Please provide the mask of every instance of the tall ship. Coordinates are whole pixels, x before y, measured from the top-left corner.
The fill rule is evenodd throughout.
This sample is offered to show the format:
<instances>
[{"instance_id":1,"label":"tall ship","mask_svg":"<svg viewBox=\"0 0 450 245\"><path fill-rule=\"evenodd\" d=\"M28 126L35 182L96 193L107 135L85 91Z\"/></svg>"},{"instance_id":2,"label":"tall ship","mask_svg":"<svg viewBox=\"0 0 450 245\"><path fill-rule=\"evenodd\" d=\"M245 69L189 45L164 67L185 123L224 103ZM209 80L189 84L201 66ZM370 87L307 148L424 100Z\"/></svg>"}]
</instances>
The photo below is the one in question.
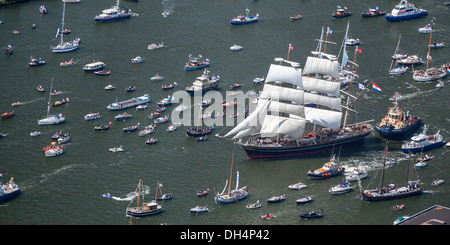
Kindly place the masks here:
<instances>
[{"instance_id":1,"label":"tall ship","mask_svg":"<svg viewBox=\"0 0 450 245\"><path fill-rule=\"evenodd\" d=\"M413 116L409 114L409 111L405 112L403 109L398 106L398 100L402 97L397 91L391 99L394 106L390 107L385 116L381 120L381 122L375 125L375 130L379 133L381 137L389 139L401 139L409 135L419 128L421 122L421 118L417 116Z\"/></svg>"},{"instance_id":2,"label":"tall ship","mask_svg":"<svg viewBox=\"0 0 450 245\"><path fill-rule=\"evenodd\" d=\"M144 202L143 197L143 182L144 181L140 180L137 187L136 192L138 196L137 199L137 203L135 207L132 199L131 201L126 209L126 216L131 217L143 217L153 215L162 212L162 205L157 202L153 200L149 202ZM159 183L158 181L157 188L158 188Z\"/></svg>"},{"instance_id":3,"label":"tall ship","mask_svg":"<svg viewBox=\"0 0 450 245\"><path fill-rule=\"evenodd\" d=\"M185 92L186 91L191 94L195 94L193 93L198 92L204 93L210 90L217 89L219 84L220 77L218 76L209 76L209 70L205 69L202 75L196 78L192 85L188 87L185 88Z\"/></svg>"},{"instance_id":4,"label":"tall ship","mask_svg":"<svg viewBox=\"0 0 450 245\"><path fill-rule=\"evenodd\" d=\"M50 125L63 123L65 120L65 118L61 113L57 114L50 114L51 102L51 98L52 92L51 94L52 89L53 79L52 77L51 87L50 85L49 100L47 106L47 115L45 118L41 119L39 117L38 121L38 125Z\"/></svg>"},{"instance_id":5,"label":"tall ship","mask_svg":"<svg viewBox=\"0 0 450 245\"><path fill-rule=\"evenodd\" d=\"M427 15L427 10L420 8L421 7L417 8L413 5L415 4L410 3L406 0L401 0L400 3L395 6L392 10L390 14L386 14L385 17L387 21L392 22L401 21L419 18L423 16Z\"/></svg>"},{"instance_id":6,"label":"tall ship","mask_svg":"<svg viewBox=\"0 0 450 245\"><path fill-rule=\"evenodd\" d=\"M77 49L79 45L79 41L75 40L67 42L64 42L63 38L64 34L60 32L59 27L56 33L55 38L55 40L58 36L59 34L60 38L60 43L55 46L52 45L51 48L52 52L55 53L63 53L72 51ZM64 31L65 13L65 3L64 1L63 7L62 22L61 31Z\"/></svg>"},{"instance_id":7,"label":"tall ship","mask_svg":"<svg viewBox=\"0 0 450 245\"><path fill-rule=\"evenodd\" d=\"M143 96L138 97L122 101L118 102L117 101L107 106L107 109L113 111L125 109L138 106L139 105L145 104L150 102L150 97L148 94L144 94Z\"/></svg>"},{"instance_id":8,"label":"tall ship","mask_svg":"<svg viewBox=\"0 0 450 245\"><path fill-rule=\"evenodd\" d=\"M422 184L416 172L416 180L409 180L410 168L415 169L408 166L407 174L407 178L406 185L398 186L392 184L384 185L385 173L386 159L388 152L388 141L386 144L384 156L383 163L381 170L381 175L380 186L372 189L364 189L361 184L360 179L358 182L361 194L364 201L372 202L383 201L401 198L405 198L422 194ZM412 157L409 158L412 160Z\"/></svg>"},{"instance_id":9,"label":"tall ship","mask_svg":"<svg viewBox=\"0 0 450 245\"><path fill-rule=\"evenodd\" d=\"M121 9L121 7L119 4L119 0L117 0L116 5L115 5L108 9L103 10L101 14L96 16L95 16L94 20L97 22L101 23L105 23L118 21L126 19L129 19L131 16L130 10Z\"/></svg>"},{"instance_id":10,"label":"tall ship","mask_svg":"<svg viewBox=\"0 0 450 245\"><path fill-rule=\"evenodd\" d=\"M336 56L321 52L321 40L317 51L310 52L315 56L309 56L303 70L295 66L283 65L283 63L292 64L292 62L279 58L275 59L280 64L272 64L269 69L263 90L260 94L256 107L251 114L223 137L235 135L232 139L245 150L249 158L271 158L301 156L309 157L313 154L330 151L334 148L352 144L362 140L373 131L372 125L368 121L349 124L347 120L350 112L356 112L352 107L357 98L351 94L351 82L349 88L349 92L341 91L339 78L338 63ZM345 105L341 105L341 92L348 97ZM241 140L245 137L249 139L245 141Z\"/></svg>"}]
</instances>

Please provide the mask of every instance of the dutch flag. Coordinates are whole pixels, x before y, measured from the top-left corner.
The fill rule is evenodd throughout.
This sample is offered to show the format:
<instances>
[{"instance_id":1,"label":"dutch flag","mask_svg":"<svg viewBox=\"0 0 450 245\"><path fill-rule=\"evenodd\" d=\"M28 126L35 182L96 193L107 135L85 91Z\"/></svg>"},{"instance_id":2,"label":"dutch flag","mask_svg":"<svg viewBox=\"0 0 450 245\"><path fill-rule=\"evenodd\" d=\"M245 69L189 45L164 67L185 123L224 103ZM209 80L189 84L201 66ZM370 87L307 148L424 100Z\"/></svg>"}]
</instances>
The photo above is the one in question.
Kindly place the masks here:
<instances>
[{"instance_id":1,"label":"dutch flag","mask_svg":"<svg viewBox=\"0 0 450 245\"><path fill-rule=\"evenodd\" d=\"M372 86L373 90L379 93L381 92L381 88L377 85L374 83L372 83Z\"/></svg>"}]
</instances>

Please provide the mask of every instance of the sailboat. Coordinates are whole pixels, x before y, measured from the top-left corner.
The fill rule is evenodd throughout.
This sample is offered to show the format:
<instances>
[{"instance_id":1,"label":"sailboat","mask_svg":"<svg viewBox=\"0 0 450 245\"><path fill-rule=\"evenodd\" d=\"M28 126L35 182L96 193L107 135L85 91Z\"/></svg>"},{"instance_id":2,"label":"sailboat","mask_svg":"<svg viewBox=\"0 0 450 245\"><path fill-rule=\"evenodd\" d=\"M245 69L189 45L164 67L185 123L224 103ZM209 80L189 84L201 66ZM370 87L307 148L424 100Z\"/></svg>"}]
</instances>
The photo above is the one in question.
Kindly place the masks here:
<instances>
[{"instance_id":1,"label":"sailboat","mask_svg":"<svg viewBox=\"0 0 450 245\"><path fill-rule=\"evenodd\" d=\"M389 75L399 75L404 74L407 72L408 68L407 66L397 66L394 68L392 68L392 67L394 63L398 59L402 59L407 57L407 55L403 54L399 54L398 52L401 38L401 34L400 33L399 38L396 48L394 52L389 70Z\"/></svg>"},{"instance_id":2,"label":"sailboat","mask_svg":"<svg viewBox=\"0 0 450 245\"><path fill-rule=\"evenodd\" d=\"M429 62L431 59L430 53L432 36L435 18L433 18L433 19L430 26L430 39L428 47L427 59L427 63L426 70L418 70L414 71L413 78L416 81L422 82L431 81L437 80L446 76L446 71L443 67L435 68L436 67L429 68Z\"/></svg>"},{"instance_id":3,"label":"sailboat","mask_svg":"<svg viewBox=\"0 0 450 245\"><path fill-rule=\"evenodd\" d=\"M283 65L283 63L291 64L282 58L276 58L280 63L271 65L267 75L263 90L260 94L256 107L249 116L223 137L235 135L232 139L239 140L235 143L239 145L246 151L249 158L268 158L302 156L308 157L321 152L330 151L334 148L357 142L370 135L373 130L372 126L369 122L374 120L349 124L347 120L349 111L355 112L351 107L359 97L351 95L352 83L350 83L349 92L340 91L341 84L339 80L338 62L336 56L320 52L321 48L319 45L319 52L313 51L314 56L309 56L303 69L291 66ZM341 105L341 92L348 96L346 105ZM242 142L242 137L250 137L246 142ZM364 92L367 88L366 86L360 93ZM316 107L308 106L315 103ZM342 108L346 109L344 114Z\"/></svg>"},{"instance_id":4,"label":"sailboat","mask_svg":"<svg viewBox=\"0 0 450 245\"><path fill-rule=\"evenodd\" d=\"M382 201L400 198L404 198L422 194L422 185L417 175L417 180L408 180L410 167L408 163L407 177L407 181L406 185L400 186L396 186L392 184L385 186L384 183L384 175L386 159L388 152L388 146L389 142L386 142L383 164L381 170L381 179L380 186L373 189L363 189L359 178L358 183L363 200L371 202Z\"/></svg>"},{"instance_id":5,"label":"sailboat","mask_svg":"<svg viewBox=\"0 0 450 245\"><path fill-rule=\"evenodd\" d=\"M217 193L215 197L215 202L219 204L228 204L235 203L244 199L248 196L247 187L245 186L241 188L238 188L239 182L239 172L237 172L236 179L236 188L233 190L231 190L231 183L233 171L233 166L235 151L234 147L233 146L233 151L231 168L230 175L230 181L229 186L228 183L228 179L226 182L224 189L221 194ZM228 192L226 194L225 191L228 184Z\"/></svg>"},{"instance_id":6,"label":"sailboat","mask_svg":"<svg viewBox=\"0 0 450 245\"><path fill-rule=\"evenodd\" d=\"M79 44L79 39L74 40L69 42L64 42L63 38L64 34L60 33L59 27L56 33L55 38L55 40L58 36L59 34L60 38L60 43L55 46L52 45L51 48L52 52L56 53L60 53L69 52L74 50L78 48ZM62 24L61 31L64 31L65 13L65 3L66 5L65 1L63 5Z\"/></svg>"},{"instance_id":7,"label":"sailboat","mask_svg":"<svg viewBox=\"0 0 450 245\"><path fill-rule=\"evenodd\" d=\"M131 201L126 209L126 216L137 217L141 217L148 216L159 213L162 211L162 205L155 201L156 200L156 196L155 195L155 199L150 202L144 202L142 192L143 183L142 179L140 179L138 184L137 189L136 191L138 195L137 199L137 203L136 207L132 207L131 205L133 201L132 199ZM158 181L157 186L157 190L160 183Z\"/></svg>"},{"instance_id":8,"label":"sailboat","mask_svg":"<svg viewBox=\"0 0 450 245\"><path fill-rule=\"evenodd\" d=\"M65 117L60 113L58 114L54 114L50 115L51 101L51 95L53 80L53 78L52 78L50 90L49 95L49 99L47 107L47 117L42 119L39 119L38 121L38 125L50 125L57 124L61 123L65 121Z\"/></svg>"}]
</instances>

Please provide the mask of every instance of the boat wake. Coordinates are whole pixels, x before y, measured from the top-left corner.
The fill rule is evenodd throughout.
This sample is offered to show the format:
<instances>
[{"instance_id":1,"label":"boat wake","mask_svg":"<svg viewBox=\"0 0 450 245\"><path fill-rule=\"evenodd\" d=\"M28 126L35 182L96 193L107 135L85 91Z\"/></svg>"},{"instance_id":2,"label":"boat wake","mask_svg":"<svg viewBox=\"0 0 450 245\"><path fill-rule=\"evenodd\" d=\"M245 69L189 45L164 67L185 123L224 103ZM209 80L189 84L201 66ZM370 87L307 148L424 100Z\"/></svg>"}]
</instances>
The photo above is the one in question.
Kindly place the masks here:
<instances>
[{"instance_id":1,"label":"boat wake","mask_svg":"<svg viewBox=\"0 0 450 245\"><path fill-rule=\"evenodd\" d=\"M166 17L174 12L175 5L174 0L162 0L162 2L161 2L163 6L163 12L161 14L165 17Z\"/></svg>"},{"instance_id":2,"label":"boat wake","mask_svg":"<svg viewBox=\"0 0 450 245\"><path fill-rule=\"evenodd\" d=\"M107 193L103 194L103 197L109 198L113 199L117 201L130 201L136 198L136 197L140 194L135 191L134 191L127 194L126 197L119 197L113 196L109 193ZM150 193L150 187L148 186L143 186L142 193L143 191L142 195L146 195Z\"/></svg>"}]
</instances>

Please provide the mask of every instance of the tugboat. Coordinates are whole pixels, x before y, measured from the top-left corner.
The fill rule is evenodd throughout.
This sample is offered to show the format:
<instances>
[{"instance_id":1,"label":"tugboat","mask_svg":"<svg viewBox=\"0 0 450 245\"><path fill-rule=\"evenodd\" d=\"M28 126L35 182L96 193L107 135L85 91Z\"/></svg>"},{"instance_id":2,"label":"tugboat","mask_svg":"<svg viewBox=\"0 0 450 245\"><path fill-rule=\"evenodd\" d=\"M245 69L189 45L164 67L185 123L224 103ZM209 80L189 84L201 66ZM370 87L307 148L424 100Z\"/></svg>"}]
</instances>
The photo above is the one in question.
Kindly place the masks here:
<instances>
[{"instance_id":1,"label":"tugboat","mask_svg":"<svg viewBox=\"0 0 450 245\"><path fill-rule=\"evenodd\" d=\"M333 18L339 18L351 16L351 12L347 11L347 7L344 7L344 9L339 6L337 6L337 10L332 15Z\"/></svg>"},{"instance_id":2,"label":"tugboat","mask_svg":"<svg viewBox=\"0 0 450 245\"><path fill-rule=\"evenodd\" d=\"M375 130L379 133L381 137L388 139L401 139L408 135L417 130L421 123L421 118L417 116L413 116L409 114L409 111L405 113L402 108L398 107L398 101L401 96L397 91L392 98L394 106L389 108L388 112L382 120L375 126Z\"/></svg>"}]
</instances>

